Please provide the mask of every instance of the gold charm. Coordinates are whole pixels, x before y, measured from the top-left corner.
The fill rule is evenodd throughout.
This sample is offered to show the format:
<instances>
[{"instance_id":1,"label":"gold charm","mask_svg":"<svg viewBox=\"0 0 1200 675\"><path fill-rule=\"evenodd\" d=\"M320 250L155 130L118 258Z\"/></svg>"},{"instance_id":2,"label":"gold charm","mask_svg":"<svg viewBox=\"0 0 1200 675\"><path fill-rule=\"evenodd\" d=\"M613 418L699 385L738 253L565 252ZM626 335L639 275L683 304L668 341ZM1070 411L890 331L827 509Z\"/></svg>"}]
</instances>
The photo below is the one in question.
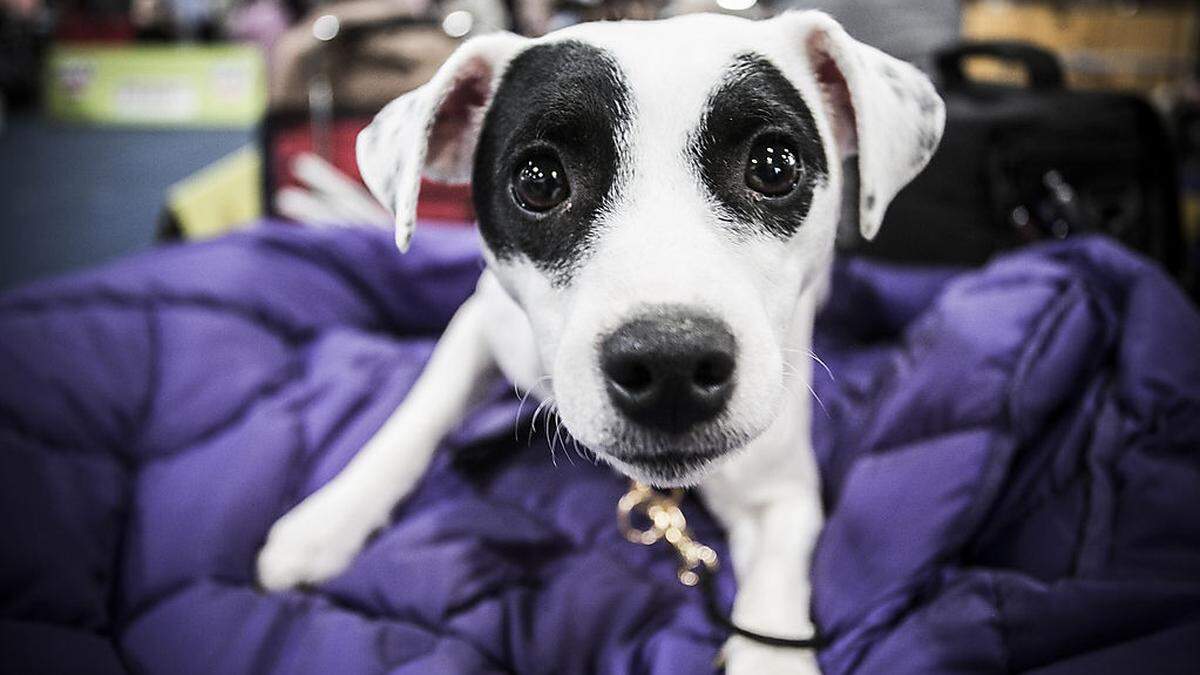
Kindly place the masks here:
<instances>
[{"instance_id":1,"label":"gold charm","mask_svg":"<svg viewBox=\"0 0 1200 675\"><path fill-rule=\"evenodd\" d=\"M652 545L664 539L675 549L680 559L680 566L676 576L684 586L695 586L700 580L698 569L703 565L708 572L715 572L718 567L718 558L715 550L692 539L686 525L686 520L679 506L683 496L683 489L674 489L668 494L663 494L648 486L633 481L628 492L619 500L617 510L618 523L625 537L631 542L644 545ZM639 529L632 523L635 515L648 521L649 525L646 529Z\"/></svg>"}]
</instances>

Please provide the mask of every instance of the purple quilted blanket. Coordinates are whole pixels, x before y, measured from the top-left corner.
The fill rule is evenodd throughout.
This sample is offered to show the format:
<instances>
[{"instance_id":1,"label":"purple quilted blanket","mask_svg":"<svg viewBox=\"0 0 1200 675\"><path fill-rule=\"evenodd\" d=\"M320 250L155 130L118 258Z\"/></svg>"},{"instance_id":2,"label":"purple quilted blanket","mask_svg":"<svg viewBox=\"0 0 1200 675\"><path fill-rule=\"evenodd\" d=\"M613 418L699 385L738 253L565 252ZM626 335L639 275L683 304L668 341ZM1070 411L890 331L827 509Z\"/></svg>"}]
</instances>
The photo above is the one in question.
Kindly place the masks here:
<instances>
[{"instance_id":1,"label":"purple quilted blanket","mask_svg":"<svg viewBox=\"0 0 1200 675\"><path fill-rule=\"evenodd\" d=\"M613 508L626 483L607 469L561 448L552 459L541 422L535 428L503 382L446 443L428 477L345 575L307 592L265 595L251 581L253 557L273 519L334 475L402 399L446 320L470 291L481 266L472 234L426 231L403 258L381 233L268 228L206 244L166 248L94 272L9 293L0 305L0 671L17 673L709 673L724 635L705 618L698 592L676 584L671 552L628 544L616 531ZM832 643L820 655L826 673L1185 673L1200 665L1200 316L1162 273L1110 242L1094 239L1023 251L970 274L899 270L853 260L839 265L834 299L819 321L816 349L831 369L816 372L815 434L829 515L812 567L815 618ZM723 552L719 532L697 502L685 506L699 538ZM727 567L719 581L726 604L734 591Z\"/></svg>"}]
</instances>

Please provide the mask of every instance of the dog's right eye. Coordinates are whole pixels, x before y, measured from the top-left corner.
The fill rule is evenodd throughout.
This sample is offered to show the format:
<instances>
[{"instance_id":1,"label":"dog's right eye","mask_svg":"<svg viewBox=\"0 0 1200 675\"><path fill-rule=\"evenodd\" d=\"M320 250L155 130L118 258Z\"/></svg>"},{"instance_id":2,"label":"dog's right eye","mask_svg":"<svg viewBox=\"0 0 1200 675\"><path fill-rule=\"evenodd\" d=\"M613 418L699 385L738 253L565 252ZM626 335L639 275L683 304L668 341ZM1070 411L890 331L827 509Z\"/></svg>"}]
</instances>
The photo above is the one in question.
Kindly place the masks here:
<instances>
[{"instance_id":1,"label":"dog's right eye","mask_svg":"<svg viewBox=\"0 0 1200 675\"><path fill-rule=\"evenodd\" d=\"M540 152L527 157L517 165L512 178L512 193L517 204L525 210L538 213L547 211L562 203L570 194L566 173L559 160L552 153Z\"/></svg>"},{"instance_id":2,"label":"dog's right eye","mask_svg":"<svg viewBox=\"0 0 1200 675\"><path fill-rule=\"evenodd\" d=\"M751 148L747 161L745 173L745 180L748 187L765 196L775 198L786 196L794 189L800 176L801 167L798 153L794 148L792 142L780 134L768 134L757 139Z\"/></svg>"}]
</instances>

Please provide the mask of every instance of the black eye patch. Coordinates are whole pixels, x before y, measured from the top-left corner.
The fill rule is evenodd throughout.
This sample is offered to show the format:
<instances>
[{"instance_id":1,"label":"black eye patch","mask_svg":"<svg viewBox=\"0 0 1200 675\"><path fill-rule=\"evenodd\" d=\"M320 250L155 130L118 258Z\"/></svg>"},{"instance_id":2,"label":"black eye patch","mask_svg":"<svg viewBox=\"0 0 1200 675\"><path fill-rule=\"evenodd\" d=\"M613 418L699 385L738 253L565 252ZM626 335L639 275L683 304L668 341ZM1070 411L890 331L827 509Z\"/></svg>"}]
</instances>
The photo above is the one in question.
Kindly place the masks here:
<instances>
[{"instance_id":1,"label":"black eye patch","mask_svg":"<svg viewBox=\"0 0 1200 675\"><path fill-rule=\"evenodd\" d=\"M737 224L787 240L798 230L808 215L814 189L826 182L828 174L825 152L811 111L792 83L764 57L752 53L738 56L728 70L725 79L710 96L698 128L693 132L689 152L702 181L728 217ZM785 194L775 195L747 186L747 167L756 139L789 139L795 152L796 168L799 173L795 187Z\"/></svg>"},{"instance_id":2,"label":"black eye patch","mask_svg":"<svg viewBox=\"0 0 1200 675\"><path fill-rule=\"evenodd\" d=\"M602 49L574 41L533 46L515 57L506 70L483 124L477 148L472 180L473 200L482 236L496 256L503 260L523 255L548 274L556 285L566 285L591 245L595 223L603 207L612 200L619 174L621 141L629 123L629 95L625 81L614 60ZM552 157L560 164L569 193L557 206L540 212L522 207L515 198L511 183L532 156Z\"/></svg>"}]
</instances>

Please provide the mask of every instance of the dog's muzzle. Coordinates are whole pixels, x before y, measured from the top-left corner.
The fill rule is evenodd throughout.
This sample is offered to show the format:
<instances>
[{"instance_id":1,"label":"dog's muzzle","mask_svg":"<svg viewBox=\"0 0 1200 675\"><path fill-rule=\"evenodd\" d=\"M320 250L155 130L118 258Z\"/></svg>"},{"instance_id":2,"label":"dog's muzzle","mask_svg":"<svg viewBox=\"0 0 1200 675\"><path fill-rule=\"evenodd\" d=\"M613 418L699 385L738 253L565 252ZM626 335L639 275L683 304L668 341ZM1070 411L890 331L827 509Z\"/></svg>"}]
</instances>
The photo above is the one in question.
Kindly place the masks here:
<instances>
[{"instance_id":1,"label":"dog's muzzle","mask_svg":"<svg viewBox=\"0 0 1200 675\"><path fill-rule=\"evenodd\" d=\"M651 431L674 435L683 434L717 417L724 409L734 390L737 350L736 341L724 322L701 314L672 308L657 311L629 321L604 338L600 350L600 364L609 397L615 407L632 422Z\"/></svg>"}]
</instances>

